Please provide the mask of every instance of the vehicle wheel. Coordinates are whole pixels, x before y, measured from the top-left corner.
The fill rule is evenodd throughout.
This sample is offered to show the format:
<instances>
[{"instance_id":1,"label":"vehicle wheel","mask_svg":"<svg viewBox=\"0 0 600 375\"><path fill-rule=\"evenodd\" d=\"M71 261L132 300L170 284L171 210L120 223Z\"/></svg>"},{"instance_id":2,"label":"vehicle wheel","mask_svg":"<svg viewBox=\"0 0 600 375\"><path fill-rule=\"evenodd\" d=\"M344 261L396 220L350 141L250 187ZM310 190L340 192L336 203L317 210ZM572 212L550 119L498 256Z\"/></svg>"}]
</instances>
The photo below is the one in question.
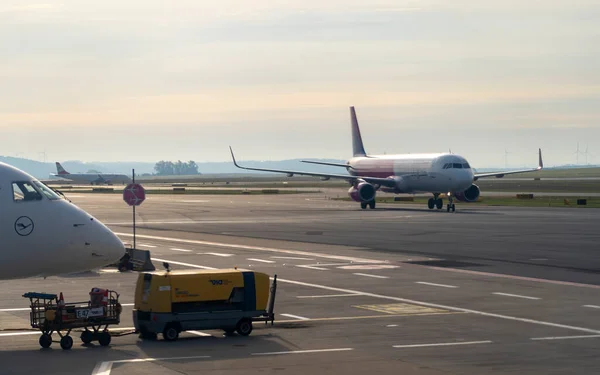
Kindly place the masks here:
<instances>
[{"instance_id":1,"label":"vehicle wheel","mask_svg":"<svg viewBox=\"0 0 600 375\"><path fill-rule=\"evenodd\" d=\"M48 348L50 347L52 343L52 339L50 335L46 334L42 334L39 339L39 343L42 348Z\"/></svg>"},{"instance_id":2,"label":"vehicle wheel","mask_svg":"<svg viewBox=\"0 0 600 375\"><path fill-rule=\"evenodd\" d=\"M366 209L367 207L367 203L365 202L361 202L361 209Z\"/></svg>"},{"instance_id":3,"label":"vehicle wheel","mask_svg":"<svg viewBox=\"0 0 600 375\"><path fill-rule=\"evenodd\" d=\"M111 340L111 336L109 332L104 331L99 334L99 336L98 340L100 345L103 346L107 346L110 344Z\"/></svg>"},{"instance_id":4,"label":"vehicle wheel","mask_svg":"<svg viewBox=\"0 0 600 375\"><path fill-rule=\"evenodd\" d=\"M432 198L431 197L428 201L428 207L429 209L433 209L435 205L435 200Z\"/></svg>"},{"instance_id":5,"label":"vehicle wheel","mask_svg":"<svg viewBox=\"0 0 600 375\"><path fill-rule=\"evenodd\" d=\"M247 319L243 319L238 322L236 329L237 333L243 336L247 336L252 332L253 328L251 320Z\"/></svg>"},{"instance_id":6,"label":"vehicle wheel","mask_svg":"<svg viewBox=\"0 0 600 375\"><path fill-rule=\"evenodd\" d=\"M71 336L63 336L60 341L60 345L62 349L66 350L70 350L72 348L73 344L73 340Z\"/></svg>"},{"instance_id":7,"label":"vehicle wheel","mask_svg":"<svg viewBox=\"0 0 600 375\"><path fill-rule=\"evenodd\" d=\"M179 331L175 325L171 324L166 326L163 332L163 338L167 341L175 341L178 339Z\"/></svg>"},{"instance_id":8,"label":"vehicle wheel","mask_svg":"<svg viewBox=\"0 0 600 375\"><path fill-rule=\"evenodd\" d=\"M373 200L368 203L370 208L371 209L375 209L376 205L376 201L374 200Z\"/></svg>"},{"instance_id":9,"label":"vehicle wheel","mask_svg":"<svg viewBox=\"0 0 600 375\"><path fill-rule=\"evenodd\" d=\"M81 341L85 344L88 344L92 342L94 337L93 333L90 331L86 330L82 332L80 337Z\"/></svg>"},{"instance_id":10,"label":"vehicle wheel","mask_svg":"<svg viewBox=\"0 0 600 375\"><path fill-rule=\"evenodd\" d=\"M435 203L437 209L442 209L443 207L443 200L441 199L437 199Z\"/></svg>"}]
</instances>

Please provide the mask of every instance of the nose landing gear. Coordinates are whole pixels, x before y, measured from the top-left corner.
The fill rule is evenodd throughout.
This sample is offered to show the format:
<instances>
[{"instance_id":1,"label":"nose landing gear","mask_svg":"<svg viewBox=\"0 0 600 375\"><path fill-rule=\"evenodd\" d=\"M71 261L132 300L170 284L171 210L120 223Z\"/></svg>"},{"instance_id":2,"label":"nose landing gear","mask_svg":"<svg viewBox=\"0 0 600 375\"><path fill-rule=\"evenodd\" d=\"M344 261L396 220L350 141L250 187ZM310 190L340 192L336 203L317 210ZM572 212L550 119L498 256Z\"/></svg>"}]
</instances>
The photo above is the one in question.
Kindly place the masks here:
<instances>
[{"instance_id":1,"label":"nose landing gear","mask_svg":"<svg viewBox=\"0 0 600 375\"><path fill-rule=\"evenodd\" d=\"M455 204L453 203L453 199L452 195L449 194L449 203L447 205L447 212L455 212Z\"/></svg>"}]
</instances>

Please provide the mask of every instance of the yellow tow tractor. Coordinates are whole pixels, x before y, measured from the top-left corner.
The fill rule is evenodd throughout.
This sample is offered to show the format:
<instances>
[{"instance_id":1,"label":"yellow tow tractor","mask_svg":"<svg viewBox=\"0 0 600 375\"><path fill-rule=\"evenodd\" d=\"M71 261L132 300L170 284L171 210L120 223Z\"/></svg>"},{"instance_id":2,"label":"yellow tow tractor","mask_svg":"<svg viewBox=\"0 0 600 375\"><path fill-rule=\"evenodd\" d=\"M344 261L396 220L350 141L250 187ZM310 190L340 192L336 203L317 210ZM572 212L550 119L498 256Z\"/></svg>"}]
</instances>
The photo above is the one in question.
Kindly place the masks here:
<instances>
[{"instance_id":1,"label":"yellow tow tractor","mask_svg":"<svg viewBox=\"0 0 600 375\"><path fill-rule=\"evenodd\" d=\"M166 341L176 341L181 331L192 330L221 329L227 334L237 333L246 337L253 331L253 322L274 322L274 307L277 281L275 275L272 284L267 274L249 270L235 269L207 270L188 270L170 271L165 263L167 270L142 273L139 274L136 286L133 319L136 330L142 338L155 339L160 332Z\"/></svg>"}]
</instances>

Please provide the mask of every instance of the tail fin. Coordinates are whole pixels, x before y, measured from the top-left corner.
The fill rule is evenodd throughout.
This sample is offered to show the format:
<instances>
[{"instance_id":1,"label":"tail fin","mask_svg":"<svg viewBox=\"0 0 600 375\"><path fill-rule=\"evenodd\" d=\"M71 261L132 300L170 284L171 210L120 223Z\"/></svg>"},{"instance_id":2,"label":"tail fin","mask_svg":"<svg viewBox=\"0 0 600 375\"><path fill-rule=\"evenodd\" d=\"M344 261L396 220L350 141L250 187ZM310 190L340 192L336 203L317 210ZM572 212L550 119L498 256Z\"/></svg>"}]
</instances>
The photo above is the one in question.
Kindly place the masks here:
<instances>
[{"instance_id":1,"label":"tail fin","mask_svg":"<svg viewBox=\"0 0 600 375\"><path fill-rule=\"evenodd\" d=\"M56 166L58 175L66 175L71 174L65 170L59 162L56 162Z\"/></svg>"},{"instance_id":2,"label":"tail fin","mask_svg":"<svg viewBox=\"0 0 600 375\"><path fill-rule=\"evenodd\" d=\"M365 152L360 131L356 114L354 106L350 107L351 120L352 134L353 152L353 156L357 157L358 156L366 156L366 152Z\"/></svg>"}]
</instances>

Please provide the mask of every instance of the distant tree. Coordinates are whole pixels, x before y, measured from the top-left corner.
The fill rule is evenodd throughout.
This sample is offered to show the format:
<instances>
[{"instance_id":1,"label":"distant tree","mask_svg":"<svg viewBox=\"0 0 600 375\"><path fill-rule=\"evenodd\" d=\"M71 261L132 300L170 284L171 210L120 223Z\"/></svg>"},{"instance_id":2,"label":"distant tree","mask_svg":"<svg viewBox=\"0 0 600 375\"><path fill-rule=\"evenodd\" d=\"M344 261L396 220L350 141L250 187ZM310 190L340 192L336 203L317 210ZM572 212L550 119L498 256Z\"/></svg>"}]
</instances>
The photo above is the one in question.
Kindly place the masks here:
<instances>
[{"instance_id":1,"label":"distant tree","mask_svg":"<svg viewBox=\"0 0 600 375\"><path fill-rule=\"evenodd\" d=\"M194 175L199 174L198 169L198 165L193 161L183 162L179 159L177 162L165 161L160 161L155 164L154 169L157 175L165 176L178 175Z\"/></svg>"},{"instance_id":2,"label":"distant tree","mask_svg":"<svg viewBox=\"0 0 600 375\"><path fill-rule=\"evenodd\" d=\"M92 174L98 174L102 173L102 172L92 169L90 171L89 169L87 173Z\"/></svg>"}]
</instances>

